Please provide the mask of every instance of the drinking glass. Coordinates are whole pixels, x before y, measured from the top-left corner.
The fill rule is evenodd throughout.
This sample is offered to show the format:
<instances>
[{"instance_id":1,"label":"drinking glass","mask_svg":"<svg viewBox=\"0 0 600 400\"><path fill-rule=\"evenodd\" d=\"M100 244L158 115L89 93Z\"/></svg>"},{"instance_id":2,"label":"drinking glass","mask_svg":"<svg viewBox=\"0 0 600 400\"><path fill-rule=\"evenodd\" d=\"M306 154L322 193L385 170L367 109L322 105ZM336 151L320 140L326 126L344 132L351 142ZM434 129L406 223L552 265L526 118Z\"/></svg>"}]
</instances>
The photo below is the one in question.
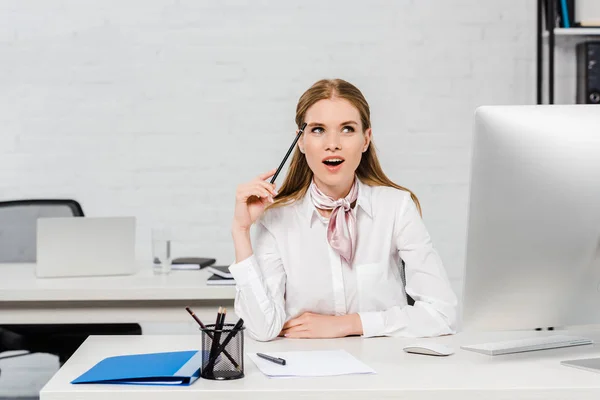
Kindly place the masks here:
<instances>
[{"instance_id":1,"label":"drinking glass","mask_svg":"<svg viewBox=\"0 0 600 400\"><path fill-rule=\"evenodd\" d=\"M171 264L172 260L171 249L171 236L169 230L164 228L154 228L152 231L152 245L153 267L154 273L158 275L165 275L171 273Z\"/></svg>"}]
</instances>

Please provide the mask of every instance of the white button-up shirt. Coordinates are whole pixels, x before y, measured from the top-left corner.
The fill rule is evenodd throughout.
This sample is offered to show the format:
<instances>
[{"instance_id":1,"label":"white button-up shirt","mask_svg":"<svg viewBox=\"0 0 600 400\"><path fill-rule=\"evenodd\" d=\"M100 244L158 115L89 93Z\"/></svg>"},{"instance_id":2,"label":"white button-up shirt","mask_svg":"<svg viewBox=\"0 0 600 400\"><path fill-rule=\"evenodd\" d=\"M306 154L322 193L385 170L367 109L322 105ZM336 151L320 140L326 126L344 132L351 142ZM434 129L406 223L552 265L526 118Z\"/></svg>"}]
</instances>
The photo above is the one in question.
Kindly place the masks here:
<instances>
[{"instance_id":1,"label":"white button-up shirt","mask_svg":"<svg viewBox=\"0 0 600 400\"><path fill-rule=\"evenodd\" d=\"M357 244L353 262L350 266L331 248L327 240L327 219L320 215L311 200L309 192L302 199L283 207L268 209L254 226L252 238L253 255L229 267L236 282L235 312L243 318L248 332L253 339L266 341L277 337L286 321L308 312L329 315L359 314L362 324L364 337L386 336L428 337L455 333L457 299L450 286L446 272L415 205L408 192L388 187L371 187L358 181L358 197L353 211L357 221ZM416 301L412 307L407 304L406 292ZM402 260L404 260L406 285L403 281Z\"/></svg>"}]
</instances>

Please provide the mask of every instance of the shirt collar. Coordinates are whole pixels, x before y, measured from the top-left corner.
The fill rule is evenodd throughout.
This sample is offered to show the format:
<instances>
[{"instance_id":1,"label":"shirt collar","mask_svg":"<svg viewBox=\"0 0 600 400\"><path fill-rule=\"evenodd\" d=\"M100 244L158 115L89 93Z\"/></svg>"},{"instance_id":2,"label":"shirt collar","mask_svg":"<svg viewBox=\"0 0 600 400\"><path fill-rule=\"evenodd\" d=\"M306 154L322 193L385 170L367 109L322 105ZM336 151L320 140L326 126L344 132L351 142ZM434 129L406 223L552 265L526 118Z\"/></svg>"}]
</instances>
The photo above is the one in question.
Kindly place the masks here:
<instances>
[{"instance_id":1,"label":"shirt collar","mask_svg":"<svg viewBox=\"0 0 600 400\"><path fill-rule=\"evenodd\" d=\"M364 184L360 179L356 178L358 186L358 193L357 202L355 208L360 208L367 215L371 218L373 218L372 202L371 203L372 188L368 185ZM313 221L319 217L318 212L310 197L310 190L308 190L298 204L300 214L308 221L310 226L312 226Z\"/></svg>"}]
</instances>

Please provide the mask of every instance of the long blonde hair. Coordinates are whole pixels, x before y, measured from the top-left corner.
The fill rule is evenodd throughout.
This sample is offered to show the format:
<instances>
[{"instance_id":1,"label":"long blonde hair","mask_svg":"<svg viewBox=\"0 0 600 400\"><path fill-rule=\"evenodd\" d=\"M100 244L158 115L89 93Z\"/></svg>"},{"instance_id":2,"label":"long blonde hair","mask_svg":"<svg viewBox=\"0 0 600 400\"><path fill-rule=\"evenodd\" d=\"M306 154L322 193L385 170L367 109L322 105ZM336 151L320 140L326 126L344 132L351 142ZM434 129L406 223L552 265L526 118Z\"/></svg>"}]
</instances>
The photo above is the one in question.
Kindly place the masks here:
<instances>
[{"instance_id":1,"label":"long blonde hair","mask_svg":"<svg viewBox=\"0 0 600 400\"><path fill-rule=\"evenodd\" d=\"M371 126L369 105L360 90L348 82L341 79L334 79L328 80L324 79L315 83L301 96L297 105L295 122L299 129L304 122L305 115L308 109L317 102L324 99L339 98L344 99L351 103L359 112L363 129L363 132ZM304 197L310 185L314 173L309 167L305 157L296 146L286 177L282 185L278 191L278 195L274 198L275 202L268 207L278 207L289 204ZM411 197L420 213L421 209L420 202L414 193L408 189L394 183L384 173L380 165L373 142L372 140L368 149L364 152L355 175L364 183L370 186L383 186L392 187L410 193Z\"/></svg>"}]
</instances>

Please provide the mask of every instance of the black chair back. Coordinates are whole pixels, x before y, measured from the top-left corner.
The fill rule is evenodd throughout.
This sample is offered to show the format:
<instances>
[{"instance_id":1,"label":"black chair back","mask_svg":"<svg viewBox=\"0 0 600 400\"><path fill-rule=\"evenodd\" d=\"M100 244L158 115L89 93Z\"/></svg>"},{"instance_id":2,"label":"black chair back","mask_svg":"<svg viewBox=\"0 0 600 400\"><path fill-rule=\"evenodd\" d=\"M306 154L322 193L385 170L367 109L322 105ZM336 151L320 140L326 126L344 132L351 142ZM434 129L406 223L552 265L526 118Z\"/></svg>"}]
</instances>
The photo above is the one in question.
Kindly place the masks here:
<instances>
[{"instance_id":1,"label":"black chair back","mask_svg":"<svg viewBox=\"0 0 600 400\"><path fill-rule=\"evenodd\" d=\"M41 199L17 200L0 202L0 263L36 263L36 239L37 219L47 217L83 217L84 215L81 205L76 200Z\"/></svg>"}]
</instances>

